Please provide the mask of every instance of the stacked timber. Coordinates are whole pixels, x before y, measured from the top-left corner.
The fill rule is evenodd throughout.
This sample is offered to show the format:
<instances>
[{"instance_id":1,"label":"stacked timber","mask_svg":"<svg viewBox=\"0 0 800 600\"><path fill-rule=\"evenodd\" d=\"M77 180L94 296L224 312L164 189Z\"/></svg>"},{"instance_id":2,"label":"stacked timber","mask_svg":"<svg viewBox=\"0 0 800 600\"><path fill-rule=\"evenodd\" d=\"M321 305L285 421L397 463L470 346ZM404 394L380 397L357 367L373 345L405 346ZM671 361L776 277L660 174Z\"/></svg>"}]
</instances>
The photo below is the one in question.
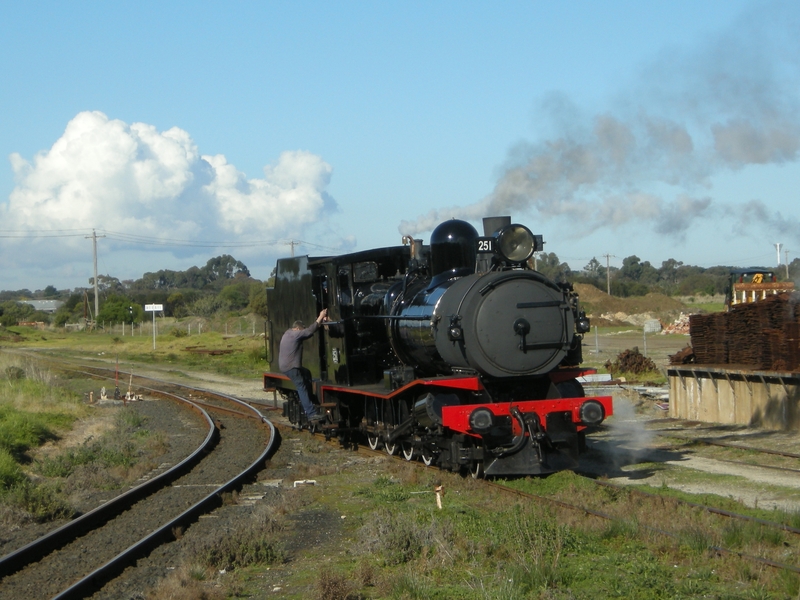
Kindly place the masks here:
<instances>
[{"instance_id":1,"label":"stacked timber","mask_svg":"<svg viewBox=\"0 0 800 600\"><path fill-rule=\"evenodd\" d=\"M690 319L690 336L697 364L730 364L738 367L780 371L797 370L800 366L800 296L796 293L784 293L771 296L757 302L734 306L730 312L707 315L692 315Z\"/></svg>"},{"instance_id":2,"label":"stacked timber","mask_svg":"<svg viewBox=\"0 0 800 600\"><path fill-rule=\"evenodd\" d=\"M695 362L699 364L728 364L728 348L726 332L726 313L713 313L706 315L691 315L689 324L691 341L695 356Z\"/></svg>"},{"instance_id":3,"label":"stacked timber","mask_svg":"<svg viewBox=\"0 0 800 600\"><path fill-rule=\"evenodd\" d=\"M794 321L787 324L786 329L786 339L787 357L788 365L800 365L800 319L796 316ZM795 311L797 311L797 307L795 307Z\"/></svg>"}]
</instances>

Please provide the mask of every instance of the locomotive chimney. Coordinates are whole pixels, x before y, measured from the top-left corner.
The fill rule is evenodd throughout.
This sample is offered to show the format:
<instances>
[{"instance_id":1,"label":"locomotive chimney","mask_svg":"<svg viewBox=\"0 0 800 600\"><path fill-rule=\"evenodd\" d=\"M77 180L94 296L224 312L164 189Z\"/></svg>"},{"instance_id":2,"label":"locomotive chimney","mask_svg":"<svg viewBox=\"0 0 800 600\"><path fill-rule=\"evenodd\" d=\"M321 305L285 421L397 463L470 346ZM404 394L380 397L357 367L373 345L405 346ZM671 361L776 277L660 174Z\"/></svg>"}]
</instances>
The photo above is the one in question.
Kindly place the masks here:
<instances>
[{"instance_id":1,"label":"locomotive chimney","mask_svg":"<svg viewBox=\"0 0 800 600\"><path fill-rule=\"evenodd\" d=\"M487 217L483 218L484 236L489 237L502 228L511 224L511 216L500 216L498 217Z\"/></svg>"},{"instance_id":2,"label":"locomotive chimney","mask_svg":"<svg viewBox=\"0 0 800 600\"><path fill-rule=\"evenodd\" d=\"M421 261L422 257L422 253L423 243L421 239L416 239L411 236L403 236L402 241L403 245L410 245L410 258L413 260Z\"/></svg>"}]
</instances>

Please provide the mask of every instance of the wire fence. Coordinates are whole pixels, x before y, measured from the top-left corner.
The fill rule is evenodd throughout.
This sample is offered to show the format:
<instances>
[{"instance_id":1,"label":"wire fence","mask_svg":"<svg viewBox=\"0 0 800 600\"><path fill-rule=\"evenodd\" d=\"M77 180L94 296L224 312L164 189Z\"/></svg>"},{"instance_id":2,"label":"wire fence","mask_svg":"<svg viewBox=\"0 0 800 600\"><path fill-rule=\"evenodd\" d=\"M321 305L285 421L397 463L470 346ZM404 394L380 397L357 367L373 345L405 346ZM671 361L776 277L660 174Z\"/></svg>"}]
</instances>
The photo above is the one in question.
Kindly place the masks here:
<instances>
[{"instance_id":1,"label":"wire fence","mask_svg":"<svg viewBox=\"0 0 800 600\"><path fill-rule=\"evenodd\" d=\"M117 337L138 336L147 336L152 337L154 326L156 335L169 335L191 336L212 332L220 333L224 336L255 337L264 335L265 319L251 315L246 316L210 319L199 317L193 317L177 320L173 318L157 318L153 321L144 321L137 323L108 324L104 322L95 323L94 331L99 334L104 334ZM86 324L68 324L64 326L68 331L87 330Z\"/></svg>"}]
</instances>

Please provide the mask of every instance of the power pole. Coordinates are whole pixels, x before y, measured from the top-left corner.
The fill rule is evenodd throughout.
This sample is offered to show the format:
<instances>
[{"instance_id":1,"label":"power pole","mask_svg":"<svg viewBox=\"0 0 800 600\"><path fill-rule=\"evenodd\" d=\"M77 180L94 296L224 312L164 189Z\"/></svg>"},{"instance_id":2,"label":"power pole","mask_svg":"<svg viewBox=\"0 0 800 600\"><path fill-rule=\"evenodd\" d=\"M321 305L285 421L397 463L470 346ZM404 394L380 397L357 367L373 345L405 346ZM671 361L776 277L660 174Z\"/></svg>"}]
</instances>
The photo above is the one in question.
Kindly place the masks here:
<instances>
[{"instance_id":1,"label":"power pole","mask_svg":"<svg viewBox=\"0 0 800 600\"><path fill-rule=\"evenodd\" d=\"M291 241L287 244L290 246L291 252L291 257L295 257L294 250L295 246L299 246L301 242L296 242L293 240L289 240Z\"/></svg>"},{"instance_id":2,"label":"power pole","mask_svg":"<svg viewBox=\"0 0 800 600\"><path fill-rule=\"evenodd\" d=\"M607 267L607 293L610 297L611 294L610 289L610 258L614 255L606 254L602 256L606 257Z\"/></svg>"},{"instance_id":3,"label":"power pole","mask_svg":"<svg viewBox=\"0 0 800 600\"><path fill-rule=\"evenodd\" d=\"M95 308L94 319L96 321L99 310L98 280L97 265L97 237L103 238L107 236L104 235L98 236L93 228L93 232L91 236L85 236L85 240L91 238L93 241L93 255L94 277L94 300Z\"/></svg>"},{"instance_id":4,"label":"power pole","mask_svg":"<svg viewBox=\"0 0 800 600\"><path fill-rule=\"evenodd\" d=\"M785 259L786 275L787 281L789 278L789 266L788 255L789 251L788 250L784 250L785 254Z\"/></svg>"}]
</instances>

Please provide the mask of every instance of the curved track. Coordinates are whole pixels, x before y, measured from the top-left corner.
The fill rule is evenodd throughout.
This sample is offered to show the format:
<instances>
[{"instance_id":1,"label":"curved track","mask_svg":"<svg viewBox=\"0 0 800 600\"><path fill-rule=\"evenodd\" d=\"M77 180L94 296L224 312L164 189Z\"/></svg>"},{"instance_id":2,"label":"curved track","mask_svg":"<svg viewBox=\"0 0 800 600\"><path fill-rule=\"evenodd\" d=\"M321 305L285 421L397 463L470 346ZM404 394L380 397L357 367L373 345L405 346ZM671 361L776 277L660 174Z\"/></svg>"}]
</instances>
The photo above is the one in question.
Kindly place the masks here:
<instances>
[{"instance_id":1,"label":"curved track","mask_svg":"<svg viewBox=\"0 0 800 600\"><path fill-rule=\"evenodd\" d=\"M0 559L0 597L17 598L75 598L86 597L158 545L172 540L177 532L219 504L221 494L231 491L262 468L266 459L274 449L277 440L274 427L258 410L235 398L195 388L173 384L159 384L160 389L148 388L149 393L182 402L196 411L209 429L205 440L192 454L168 471L126 492L94 510ZM162 389L180 387L192 396L200 395L215 402L201 409L198 403ZM106 370L90 369L93 377L109 377Z\"/></svg>"}]
</instances>

